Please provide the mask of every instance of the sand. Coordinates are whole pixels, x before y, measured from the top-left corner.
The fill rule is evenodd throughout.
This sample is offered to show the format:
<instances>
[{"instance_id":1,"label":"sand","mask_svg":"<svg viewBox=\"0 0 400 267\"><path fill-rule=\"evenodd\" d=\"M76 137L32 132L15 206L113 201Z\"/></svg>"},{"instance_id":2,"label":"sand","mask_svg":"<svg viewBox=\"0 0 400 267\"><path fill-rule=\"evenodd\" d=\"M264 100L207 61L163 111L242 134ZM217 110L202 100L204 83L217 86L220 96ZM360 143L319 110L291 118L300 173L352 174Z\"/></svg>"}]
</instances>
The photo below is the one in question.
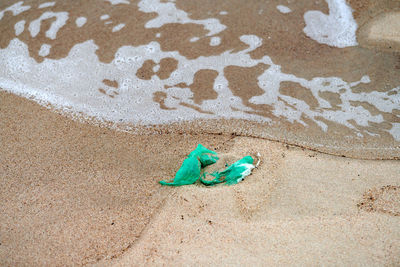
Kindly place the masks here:
<instances>
[{"instance_id":1,"label":"sand","mask_svg":"<svg viewBox=\"0 0 400 267\"><path fill-rule=\"evenodd\" d=\"M383 13L378 16L373 18L359 29L359 40L361 44L366 47L376 47L379 49L384 49L389 51L393 51L400 52L400 12L386 12L388 13Z\"/></svg>"},{"instance_id":2,"label":"sand","mask_svg":"<svg viewBox=\"0 0 400 267\"><path fill-rule=\"evenodd\" d=\"M221 135L157 135L137 136L81 123L73 121L27 100L1 91L0 96L0 149L1 153L0 178L0 266L29 265L80 265L93 262L106 256L113 257L119 255L135 242L157 208L165 198L165 192L156 181L172 177L180 163L189 151L199 143L218 150L218 146L232 137ZM223 147L228 148L230 144L226 143Z\"/></svg>"},{"instance_id":3,"label":"sand","mask_svg":"<svg viewBox=\"0 0 400 267\"><path fill-rule=\"evenodd\" d=\"M253 67L225 66L224 71L232 93L248 108L247 112L273 119L271 124L233 120L213 119L122 131L129 125L106 123L99 126L95 120L79 120L55 109L41 106L34 101L5 92L5 88L0 88L0 266L83 266L237 265L252 266L279 265L337 265L400 266L400 178L399 143L389 131L399 124L400 110L383 111L364 101L350 101L352 107L383 119L378 122L369 121L365 124L349 120L353 128L321 118L317 118L329 126L325 132L309 116L301 115L306 125L273 115L273 106L253 103L249 100L263 93L257 78L269 67L261 63ZM176 51L189 59L219 55L227 51L239 52L247 47L239 37L246 33L263 37L264 44L250 53L251 59L259 59L266 55L282 67L282 72L311 80L316 77L340 77L345 83L354 84L367 74L371 82L352 85L348 92L362 96L366 94L385 94L393 99L399 91L392 88L399 87L398 26L400 5L395 1L350 0L354 18L360 27L356 35L360 46L340 49L316 42L304 34L304 12L317 9L327 15L329 7L325 1L300 1L280 3L290 6L292 13L280 13L273 4L269 9L259 1L244 6L242 1L206 2L200 6L194 1L176 1L176 7L185 11L197 22L215 16L229 29L213 37L207 35L203 25L193 24L168 23L159 28L146 28L145 24L156 17L156 13L144 13L135 5L122 4L129 1L86 1L73 3L60 1L40 7L38 1L26 0L32 8L21 13L5 12L1 21L0 49L5 49L16 37L27 45L29 54L36 65L48 60L64 60L76 44L94 40L99 65L111 64L119 47L144 45L156 39L163 51ZM230 159L261 153L261 165L239 185L207 187L198 184L177 188L160 187L157 181L173 177L185 157L198 143L225 155ZM215 100L217 94L213 87L217 71L210 69L202 69L193 74L193 82L175 84L183 91L187 86L194 97L179 99L177 108L168 106L169 85L162 87L149 98L164 112L185 107L187 112L205 113L203 102ZM279 89L280 97L302 101L313 111L319 112L322 108L316 98L325 100L331 107L322 107L326 111L341 111L341 92L322 91L315 95L298 83L284 81ZM177 68L178 60L164 56L157 65L152 59L145 61L134 75L145 82L156 77L167 80ZM118 97L124 97L122 77L108 73L109 77L95 77L93 84L102 83L90 100L106 99L104 103L118 103ZM69 19L53 39L47 36L56 18L44 21L38 34L34 39L27 25L49 10L60 12L69 11ZM9 67L2 78L14 77L7 71L19 66L7 63L16 56L1 62ZM0 4L1 9L15 2L7 0ZM127 23L118 31L111 31L119 23ZM21 27L21 20L26 20L25 30L20 33ZM31 79L32 84L50 73ZM111 19L100 19L106 12Z\"/></svg>"},{"instance_id":4,"label":"sand","mask_svg":"<svg viewBox=\"0 0 400 267\"><path fill-rule=\"evenodd\" d=\"M400 163L396 161L377 161L355 160L313 152L268 141L250 138L236 137L229 152L239 154L256 152L261 152L262 164L245 181L235 186L220 186L208 188L196 185L170 190L170 196L144 232L136 244L119 259L103 262L99 265L127 266L138 265L199 265L203 266L218 265L222 266L309 265L335 265L396 266L400 264L400 190L399 183ZM365 199L364 193L371 189L377 189L373 200ZM366 201L374 202L371 209L361 208ZM387 185L398 185L391 188Z\"/></svg>"},{"instance_id":5,"label":"sand","mask_svg":"<svg viewBox=\"0 0 400 267\"><path fill-rule=\"evenodd\" d=\"M329 155L262 139L236 136L201 134L197 135L173 134L139 136L73 121L25 99L1 92L1 166L0 259L1 265L80 265L84 264L113 265L200 265L333 264L398 265L400 261L399 161L357 160ZM174 188L163 188L156 182L162 178L172 177L183 158L198 142L219 152L238 156L261 152L262 164L246 180L235 186L206 187L197 185Z\"/></svg>"}]
</instances>

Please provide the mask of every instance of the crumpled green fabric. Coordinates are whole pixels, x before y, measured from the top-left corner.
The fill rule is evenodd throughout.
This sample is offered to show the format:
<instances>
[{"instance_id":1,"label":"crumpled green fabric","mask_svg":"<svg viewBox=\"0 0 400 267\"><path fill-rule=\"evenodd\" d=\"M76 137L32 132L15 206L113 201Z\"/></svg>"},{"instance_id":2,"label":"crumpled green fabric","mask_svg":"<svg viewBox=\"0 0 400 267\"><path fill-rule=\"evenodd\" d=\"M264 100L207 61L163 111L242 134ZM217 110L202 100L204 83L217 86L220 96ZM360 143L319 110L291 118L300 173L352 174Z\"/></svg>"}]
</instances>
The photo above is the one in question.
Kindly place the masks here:
<instances>
[{"instance_id":1,"label":"crumpled green fabric","mask_svg":"<svg viewBox=\"0 0 400 267\"><path fill-rule=\"evenodd\" d=\"M218 172L218 171L211 173L205 173L201 176L201 169L209 165L216 163L219 159L216 152L210 150L199 144L195 150L191 152L183 162L180 168L173 179L160 181L160 184L170 186L177 186L193 184L199 179L204 185L215 185L221 183L225 183L229 185L236 184L248 176L255 167L253 158L251 156L247 156L229 166L225 170ZM215 178L209 181L206 179L207 174Z\"/></svg>"}]
</instances>

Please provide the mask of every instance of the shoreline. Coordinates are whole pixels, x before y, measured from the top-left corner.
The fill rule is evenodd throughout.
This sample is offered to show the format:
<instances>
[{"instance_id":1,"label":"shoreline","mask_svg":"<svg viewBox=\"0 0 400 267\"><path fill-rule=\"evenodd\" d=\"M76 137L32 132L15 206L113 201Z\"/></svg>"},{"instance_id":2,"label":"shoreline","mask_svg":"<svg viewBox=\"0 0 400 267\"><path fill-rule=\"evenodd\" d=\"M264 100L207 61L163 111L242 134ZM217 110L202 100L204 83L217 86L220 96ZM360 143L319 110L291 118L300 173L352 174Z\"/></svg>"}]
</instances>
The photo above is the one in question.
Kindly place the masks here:
<instances>
[{"instance_id":1,"label":"shoreline","mask_svg":"<svg viewBox=\"0 0 400 267\"><path fill-rule=\"evenodd\" d=\"M363 160L334 156L263 139L222 134L182 133L135 135L79 122L66 118L31 101L11 94L0 93L2 103L0 110L2 163L0 169L3 176L0 193L1 204L0 221L0 263L6 265L20 263L61 265L66 264L131 265L139 261L158 264L189 263L214 264L212 259L225 261L217 256L209 258L209 244L240 262L294 263L284 248L288 244L299 262L307 263L309 249L304 241L312 238L315 245L324 244L324 250L313 254L321 262L332 261L350 263L356 258L367 264L398 263L396 241L400 235L398 198L400 191L387 191L384 186L398 187L399 160ZM178 188L162 188L157 181L173 176L184 158L199 143L218 152L241 156L261 151L262 164L239 185L207 187L195 185ZM369 192L376 189L382 199L371 206L378 209L369 210L358 206ZM381 240L384 246L356 246L366 238ZM251 259L244 255L247 247L262 255ZM352 251L346 256L336 259L345 251ZM345 239L348 234L354 237L353 241ZM274 248L266 240L273 240ZM233 233L232 240L225 237ZM355 232L352 225L360 228ZM226 251L228 243L232 250ZM339 236L332 240L328 236ZM389 209L390 213L381 212ZM303 244L302 248L295 244Z\"/></svg>"},{"instance_id":2,"label":"shoreline","mask_svg":"<svg viewBox=\"0 0 400 267\"><path fill-rule=\"evenodd\" d=\"M252 3L219 1L209 2L144 0L137 2L118 0L70 2L6 1L0 7L1 32L0 49L0 143L0 266L30 265L35 266L173 266L177 265L232 266L362 265L369 266L400 266L400 75L400 38L400 5L394 0L377 1L363 0L289 1L270 3L256 1ZM244 180L235 185L206 186L200 183L179 187L163 187L158 181L174 177L185 158L199 143L221 155L219 164L248 155L260 155L260 163Z\"/></svg>"},{"instance_id":3,"label":"shoreline","mask_svg":"<svg viewBox=\"0 0 400 267\"><path fill-rule=\"evenodd\" d=\"M38 103L35 99L18 96L33 102L49 110L69 119L82 123L104 128L137 135L166 134L170 133L195 135L200 133L205 134L241 136L246 137L259 138L267 140L300 147L306 149L336 156L358 159L375 160L400 160L400 146L396 143L389 143L384 145L379 142L379 138L352 137L346 140L336 139L333 135L330 139L328 134L323 133L319 135L309 133L305 127L299 124L294 124L289 127L270 125L266 122L260 122L242 119L198 119L191 121L176 122L154 125L136 125L128 123L109 122L98 118L85 115L52 106L51 104ZM13 94L5 90L0 89L0 93ZM292 129L303 128L297 131ZM344 126L341 130L346 130Z\"/></svg>"}]
</instances>

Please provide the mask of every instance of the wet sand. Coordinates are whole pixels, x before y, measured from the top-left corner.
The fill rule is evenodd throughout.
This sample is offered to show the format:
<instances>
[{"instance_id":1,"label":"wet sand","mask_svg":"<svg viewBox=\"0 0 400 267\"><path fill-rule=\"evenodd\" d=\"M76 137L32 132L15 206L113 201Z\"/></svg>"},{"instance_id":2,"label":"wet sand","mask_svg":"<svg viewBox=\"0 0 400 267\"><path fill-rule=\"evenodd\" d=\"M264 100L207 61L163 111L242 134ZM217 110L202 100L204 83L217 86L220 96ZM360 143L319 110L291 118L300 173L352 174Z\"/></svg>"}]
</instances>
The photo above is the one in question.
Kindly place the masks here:
<instances>
[{"instance_id":1,"label":"wet sand","mask_svg":"<svg viewBox=\"0 0 400 267\"><path fill-rule=\"evenodd\" d=\"M23 5L2 13L0 28L3 37L0 42L0 88L24 96L35 96L35 100L41 103L49 102L59 108L82 113L116 122L147 125L174 122L209 121L200 125L202 131L223 132L272 139L334 154L360 158L396 159L400 154L400 112L399 105L400 66L397 46L385 47L394 42L392 37L397 31L394 23L383 32L375 25L384 14L397 14L400 9L397 1L348 1L354 16L348 23L357 23L359 31L349 32L354 41L342 48L315 40L305 33L305 28L326 20L327 14L341 8L350 9L343 1L279 1L266 3L256 0L245 4L242 0L228 1L177 1L173 3L140 1L56 1L50 6L43 1L25 0ZM251 127L239 122L221 124L220 119L253 119ZM15 2L7 0L0 3L0 11L9 8ZM281 3L292 11L284 14L276 7ZM368 37L371 22L379 34ZM384 40L388 35L392 40L372 45L369 40ZM329 25L322 30L331 39L342 35L330 37ZM341 19L337 18L330 23L339 27ZM307 13L315 20L305 20ZM390 21L399 20L395 15Z\"/></svg>"},{"instance_id":2,"label":"wet sand","mask_svg":"<svg viewBox=\"0 0 400 267\"><path fill-rule=\"evenodd\" d=\"M400 52L400 12L386 12L388 13L383 13L369 21L363 27L359 29L359 40L361 45L373 49L380 48L389 51L393 51ZM396 69L400 69L400 62L398 68Z\"/></svg>"}]
</instances>

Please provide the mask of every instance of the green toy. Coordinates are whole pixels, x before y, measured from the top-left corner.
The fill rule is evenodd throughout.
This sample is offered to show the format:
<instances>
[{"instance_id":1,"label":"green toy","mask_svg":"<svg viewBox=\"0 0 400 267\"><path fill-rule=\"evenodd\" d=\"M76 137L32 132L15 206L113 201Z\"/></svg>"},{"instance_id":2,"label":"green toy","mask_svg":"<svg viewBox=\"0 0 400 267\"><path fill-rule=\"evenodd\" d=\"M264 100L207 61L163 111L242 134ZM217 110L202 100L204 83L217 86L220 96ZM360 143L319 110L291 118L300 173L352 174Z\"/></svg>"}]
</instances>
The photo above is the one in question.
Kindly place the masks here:
<instances>
[{"instance_id":1,"label":"green toy","mask_svg":"<svg viewBox=\"0 0 400 267\"><path fill-rule=\"evenodd\" d=\"M254 160L251 156L247 156L234 163L221 172L216 171L212 173L203 173L201 176L201 169L209 165L216 163L219 159L216 152L210 150L199 144L195 150L191 152L183 162L180 168L173 179L168 181L164 180L159 182L162 185L173 186L177 186L193 184L199 179L204 184L209 186L221 183L225 183L229 185L236 184L241 181L247 176L250 175L252 170L257 166L259 162L255 165L253 164ZM211 180L206 180L207 174L215 178Z\"/></svg>"}]
</instances>

